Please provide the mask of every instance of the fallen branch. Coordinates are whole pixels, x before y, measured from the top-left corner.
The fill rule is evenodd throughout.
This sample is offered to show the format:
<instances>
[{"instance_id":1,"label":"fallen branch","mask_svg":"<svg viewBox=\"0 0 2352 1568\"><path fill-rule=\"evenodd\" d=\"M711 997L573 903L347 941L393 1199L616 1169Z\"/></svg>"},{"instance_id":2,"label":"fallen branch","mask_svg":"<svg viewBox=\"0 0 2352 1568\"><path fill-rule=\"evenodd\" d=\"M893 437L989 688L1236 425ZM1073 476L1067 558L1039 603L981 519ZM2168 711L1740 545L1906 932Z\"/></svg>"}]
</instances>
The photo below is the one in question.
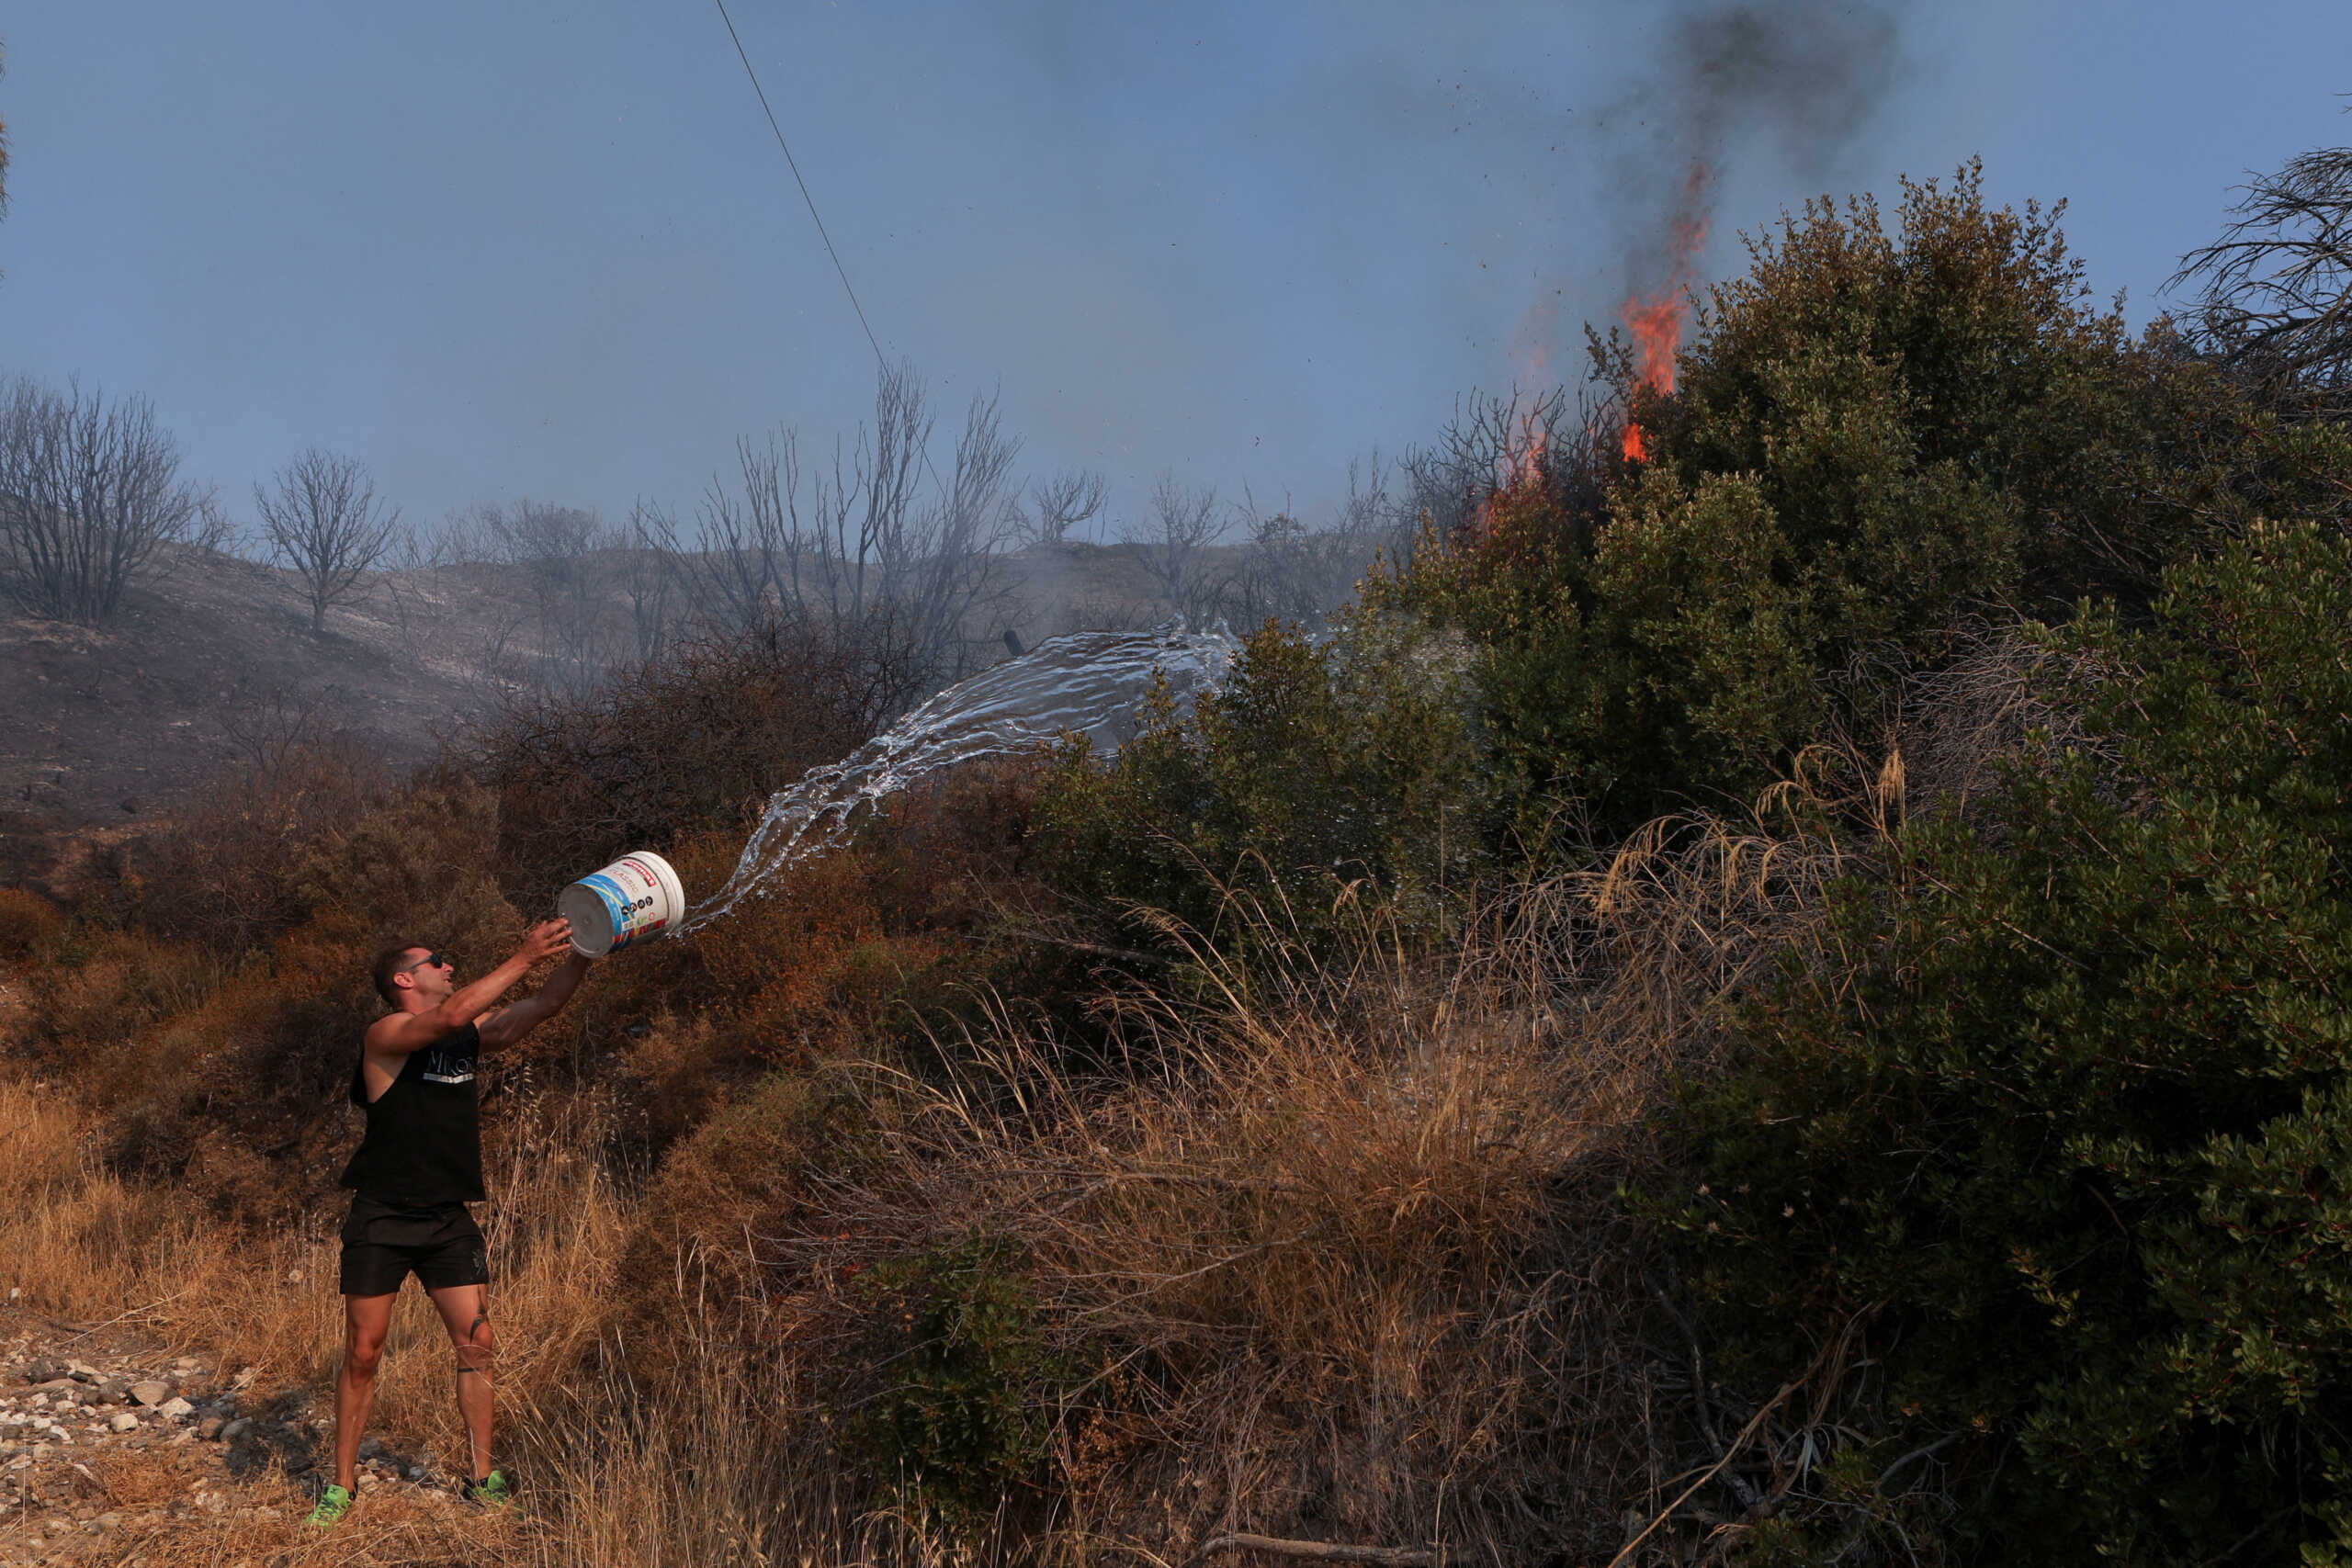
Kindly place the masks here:
<instances>
[{"instance_id":1,"label":"fallen branch","mask_svg":"<svg viewBox=\"0 0 2352 1568\"><path fill-rule=\"evenodd\" d=\"M1251 1551L1310 1561L1367 1563L1395 1568L1438 1568L1439 1554L1427 1549L1373 1546L1282 1539L1238 1533L1216 1537L1204 1543L1190 1561L1194 1566L1221 1551Z\"/></svg>"},{"instance_id":2,"label":"fallen branch","mask_svg":"<svg viewBox=\"0 0 2352 1568\"><path fill-rule=\"evenodd\" d=\"M1803 1378L1790 1382L1757 1411L1719 1459L1611 1559L1607 1568L1619 1568L1644 1540L1729 1464L1777 1407L1808 1380Z\"/></svg>"},{"instance_id":3,"label":"fallen branch","mask_svg":"<svg viewBox=\"0 0 2352 1568\"><path fill-rule=\"evenodd\" d=\"M104 1329L153 1313L156 1309L172 1303L187 1295L193 1287L189 1287L160 1299L132 1309L106 1321L80 1328L70 1337L73 1341L85 1338ZM74 1328L77 1325L64 1324L60 1326Z\"/></svg>"},{"instance_id":4,"label":"fallen branch","mask_svg":"<svg viewBox=\"0 0 2352 1568\"><path fill-rule=\"evenodd\" d=\"M1795 1392L1810 1383L1826 1369L1842 1361L1849 1342L1857 1326L1877 1311L1875 1304L1850 1314L1838 1334L1826 1342L1804 1373L1782 1386L1775 1395L1758 1409L1718 1459L1611 1558L1606 1568L1619 1568L1640 1545L1690 1498L1725 1469L1764 1425L1770 1416ZM1770 1516L1792 1483L1784 1482L1772 1496L1750 1506L1747 1517L1757 1520Z\"/></svg>"}]
</instances>

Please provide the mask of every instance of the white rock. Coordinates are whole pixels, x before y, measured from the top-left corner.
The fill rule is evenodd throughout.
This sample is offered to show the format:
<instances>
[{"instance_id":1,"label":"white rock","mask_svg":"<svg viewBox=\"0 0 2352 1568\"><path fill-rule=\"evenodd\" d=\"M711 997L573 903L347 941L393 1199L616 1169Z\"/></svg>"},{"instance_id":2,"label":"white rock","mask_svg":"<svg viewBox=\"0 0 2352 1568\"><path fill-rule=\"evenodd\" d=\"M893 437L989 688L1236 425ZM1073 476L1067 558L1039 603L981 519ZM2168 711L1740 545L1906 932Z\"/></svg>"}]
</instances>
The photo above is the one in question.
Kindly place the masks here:
<instances>
[{"instance_id":1,"label":"white rock","mask_svg":"<svg viewBox=\"0 0 2352 1568\"><path fill-rule=\"evenodd\" d=\"M173 1418L182 1418L193 1414L194 1406L184 1398L175 1395L156 1406L157 1414Z\"/></svg>"},{"instance_id":2,"label":"white rock","mask_svg":"<svg viewBox=\"0 0 2352 1568\"><path fill-rule=\"evenodd\" d=\"M118 1433L129 1432L140 1427L139 1417L134 1414L127 1410L117 1413L108 1423L111 1429Z\"/></svg>"}]
</instances>

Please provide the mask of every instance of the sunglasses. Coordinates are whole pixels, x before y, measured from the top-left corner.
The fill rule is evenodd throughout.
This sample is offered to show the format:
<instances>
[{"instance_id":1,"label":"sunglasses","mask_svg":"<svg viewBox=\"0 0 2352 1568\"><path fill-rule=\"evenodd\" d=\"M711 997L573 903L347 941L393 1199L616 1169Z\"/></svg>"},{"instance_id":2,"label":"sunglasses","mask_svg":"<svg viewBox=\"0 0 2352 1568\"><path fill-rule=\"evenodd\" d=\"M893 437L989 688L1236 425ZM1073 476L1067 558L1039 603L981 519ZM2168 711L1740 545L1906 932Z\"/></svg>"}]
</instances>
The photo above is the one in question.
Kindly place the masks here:
<instances>
[{"instance_id":1,"label":"sunglasses","mask_svg":"<svg viewBox=\"0 0 2352 1568\"><path fill-rule=\"evenodd\" d=\"M394 973L408 973L424 966L448 966L442 953L435 952L428 954L415 963L395 971Z\"/></svg>"}]
</instances>

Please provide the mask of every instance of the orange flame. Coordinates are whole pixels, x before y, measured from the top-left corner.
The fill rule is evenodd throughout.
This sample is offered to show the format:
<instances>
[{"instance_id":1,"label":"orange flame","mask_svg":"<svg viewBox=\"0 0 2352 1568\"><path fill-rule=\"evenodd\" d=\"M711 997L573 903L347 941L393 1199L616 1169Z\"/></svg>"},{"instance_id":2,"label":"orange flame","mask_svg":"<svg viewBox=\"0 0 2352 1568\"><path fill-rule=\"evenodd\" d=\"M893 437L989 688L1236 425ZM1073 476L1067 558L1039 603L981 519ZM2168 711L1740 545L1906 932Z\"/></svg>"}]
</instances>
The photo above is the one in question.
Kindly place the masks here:
<instances>
[{"instance_id":1,"label":"orange flame","mask_svg":"<svg viewBox=\"0 0 2352 1568\"><path fill-rule=\"evenodd\" d=\"M1543 465L1548 444L1548 431L1536 423L1530 418L1524 433L1524 443L1510 462L1514 470L1510 479L1510 488L1531 489L1540 485L1543 479Z\"/></svg>"},{"instance_id":2,"label":"orange flame","mask_svg":"<svg viewBox=\"0 0 2352 1568\"><path fill-rule=\"evenodd\" d=\"M1674 392L1678 353L1690 289L1692 264L1707 235L1708 224L1704 205L1711 171L1703 162L1695 160L1686 178L1670 231L1668 283L1647 299L1636 293L1621 306L1621 315L1633 338L1636 354L1635 386L1662 397ZM1647 461L1646 439L1639 423L1629 418L1623 434L1622 453L1627 461Z\"/></svg>"},{"instance_id":3,"label":"orange flame","mask_svg":"<svg viewBox=\"0 0 2352 1568\"><path fill-rule=\"evenodd\" d=\"M1482 541L1492 536L1498 503L1510 498L1524 497L1541 491L1544 481L1544 464L1548 446L1549 432L1531 416L1524 417L1520 442L1509 443L1509 449L1499 456L1493 485L1478 503L1466 537Z\"/></svg>"}]
</instances>

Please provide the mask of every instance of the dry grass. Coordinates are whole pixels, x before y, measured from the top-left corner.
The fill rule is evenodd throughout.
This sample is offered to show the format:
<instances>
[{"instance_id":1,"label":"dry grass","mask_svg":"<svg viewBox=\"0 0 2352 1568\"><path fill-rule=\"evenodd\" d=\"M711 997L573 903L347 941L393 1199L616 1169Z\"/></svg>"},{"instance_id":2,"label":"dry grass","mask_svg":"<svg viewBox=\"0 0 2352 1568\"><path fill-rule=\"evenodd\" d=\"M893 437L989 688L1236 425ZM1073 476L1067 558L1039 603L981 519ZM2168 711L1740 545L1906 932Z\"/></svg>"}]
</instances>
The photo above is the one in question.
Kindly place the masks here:
<instances>
[{"instance_id":1,"label":"dry grass","mask_svg":"<svg viewBox=\"0 0 2352 1568\"><path fill-rule=\"evenodd\" d=\"M2113 762L2117 752L2111 739L2094 732L2085 713L2058 695L2069 690L2079 693L2109 683L2119 673L2082 649L2042 641L2016 625L1979 624L1961 628L1953 653L1935 671L1910 683L1895 719L1894 740L1907 761L1911 795L1917 807L1967 811L2000 784L2002 770L2023 755L2028 736L2040 732L2055 753L2076 750Z\"/></svg>"},{"instance_id":2,"label":"dry grass","mask_svg":"<svg viewBox=\"0 0 2352 1568\"><path fill-rule=\"evenodd\" d=\"M242 1275L260 1262L253 1253L222 1247L219 1232L183 1194L131 1183L103 1170L89 1151L91 1121L73 1097L46 1084L0 1078L0 1261L8 1277L0 1285L23 1291L23 1304L70 1321L122 1321L154 1326L181 1320L171 1309L179 1302L207 1302L230 1284L232 1258Z\"/></svg>"},{"instance_id":3,"label":"dry grass","mask_svg":"<svg viewBox=\"0 0 2352 1568\"><path fill-rule=\"evenodd\" d=\"M91 1560L228 1567L285 1558L290 1564L537 1562L553 1568L941 1562L951 1550L888 1514L862 1515L857 1477L797 1437L804 1407L774 1362L745 1351L727 1306L682 1272L662 1329L673 1341L659 1382L637 1380L613 1309L628 1205L596 1160L597 1127L575 1108L510 1147L484 1226L492 1247L502 1454L525 1475L537 1512L510 1524L459 1509L444 1495L406 1488L368 1487L354 1517L327 1542L303 1540L294 1527L310 1495L276 1470L236 1489L235 1507L124 1531ZM21 1289L18 1306L58 1321L55 1348L70 1351L95 1325L140 1333L162 1354L198 1354L233 1372L251 1401L283 1391L308 1397L322 1430L342 1335L332 1236L258 1236L221 1221L181 1191L123 1181L93 1158L94 1119L54 1086L0 1077L0 1291ZM397 1309L370 1431L454 1472L465 1450L452 1403L447 1337L420 1292L408 1291ZM110 1503L132 1508L166 1499L131 1493L164 1482L171 1495L198 1483L142 1457L117 1476L96 1463Z\"/></svg>"},{"instance_id":4,"label":"dry grass","mask_svg":"<svg viewBox=\"0 0 2352 1568\"><path fill-rule=\"evenodd\" d=\"M314 1386L332 1372L342 1346L341 1303L333 1292L337 1247L331 1234L256 1235L227 1224L176 1190L125 1181L91 1155L91 1118L68 1097L22 1080L0 1079L0 1255L25 1305L75 1325L109 1322L148 1330L176 1353L199 1353L221 1367L245 1369L257 1390ZM486 1215L499 1288L494 1308L511 1347L502 1352L501 1379L523 1398L570 1367L600 1326L599 1306L622 1221L619 1204L592 1156L594 1140L563 1127L513 1150L500 1204ZM458 1436L449 1404L447 1337L421 1293L408 1292L396 1314L375 1424L390 1435L456 1454Z\"/></svg>"}]
</instances>

